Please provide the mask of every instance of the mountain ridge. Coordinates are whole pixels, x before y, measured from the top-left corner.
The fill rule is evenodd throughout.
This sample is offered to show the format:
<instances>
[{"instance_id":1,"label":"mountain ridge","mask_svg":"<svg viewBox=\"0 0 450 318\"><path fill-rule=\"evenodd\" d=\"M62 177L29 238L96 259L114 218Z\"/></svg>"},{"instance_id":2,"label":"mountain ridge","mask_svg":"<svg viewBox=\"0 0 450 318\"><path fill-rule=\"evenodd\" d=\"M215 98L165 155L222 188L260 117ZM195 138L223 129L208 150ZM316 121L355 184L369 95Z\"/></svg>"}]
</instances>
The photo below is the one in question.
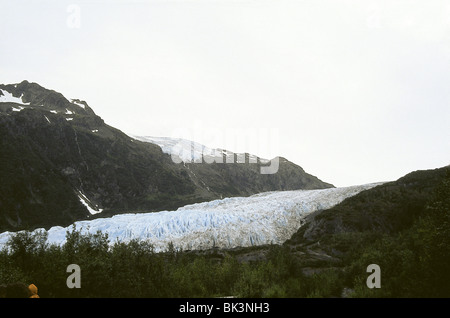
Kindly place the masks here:
<instances>
[{"instance_id":1,"label":"mountain ridge","mask_svg":"<svg viewBox=\"0 0 450 318\"><path fill-rule=\"evenodd\" d=\"M306 173L300 166L285 160L281 160L278 173L271 175L261 175L260 170L264 163L201 164L193 163L177 164L155 144L136 140L119 130L105 123L86 102L80 99L67 99L62 94L27 81L16 84L0 84L0 174L2 181L0 188L0 231L28 229L58 225L65 226L78 220L105 217L128 212L147 212L179 208L187 204L217 199L230 196L246 196L265 191L328 188L334 186Z\"/></svg>"}]
</instances>

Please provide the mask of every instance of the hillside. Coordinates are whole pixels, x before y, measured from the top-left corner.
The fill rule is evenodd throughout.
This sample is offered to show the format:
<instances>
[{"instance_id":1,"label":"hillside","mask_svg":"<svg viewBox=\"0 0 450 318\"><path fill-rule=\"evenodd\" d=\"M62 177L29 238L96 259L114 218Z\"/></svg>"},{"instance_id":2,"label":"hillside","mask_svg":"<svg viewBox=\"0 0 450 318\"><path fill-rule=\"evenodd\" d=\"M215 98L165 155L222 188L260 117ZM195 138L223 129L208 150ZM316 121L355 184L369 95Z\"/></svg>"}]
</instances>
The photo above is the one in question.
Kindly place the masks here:
<instances>
[{"instance_id":1,"label":"hillside","mask_svg":"<svg viewBox=\"0 0 450 318\"><path fill-rule=\"evenodd\" d=\"M290 244L322 241L335 235L349 233L375 232L382 234L395 234L411 227L414 221L425 213L428 204L435 189L444 179L449 170L448 166L437 169L411 172L398 180L381 184L374 188L359 194L346 200L330 209L319 211L309 216L304 227L294 234L289 242Z\"/></svg>"}]
</instances>

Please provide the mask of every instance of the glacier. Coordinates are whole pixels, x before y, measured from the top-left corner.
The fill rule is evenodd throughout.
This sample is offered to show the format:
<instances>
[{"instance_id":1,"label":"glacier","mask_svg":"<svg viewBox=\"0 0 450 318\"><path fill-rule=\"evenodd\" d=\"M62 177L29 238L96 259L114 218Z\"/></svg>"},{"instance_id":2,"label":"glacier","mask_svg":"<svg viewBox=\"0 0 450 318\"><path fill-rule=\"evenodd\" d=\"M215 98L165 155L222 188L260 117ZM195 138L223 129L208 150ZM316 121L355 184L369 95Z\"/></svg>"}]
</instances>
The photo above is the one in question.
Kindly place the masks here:
<instances>
[{"instance_id":1,"label":"glacier","mask_svg":"<svg viewBox=\"0 0 450 318\"><path fill-rule=\"evenodd\" d=\"M84 233L95 233L99 231L108 234L110 246L117 242L127 242L134 239L147 241L153 245L156 252L165 251L171 242L176 249L189 250L199 250L213 248L230 248L269 244L281 244L292 236L299 228L308 214L316 211L330 208L348 198L382 183L372 183L363 185L315 190L274 191L261 193L246 197L231 197L218 200L187 205L174 211L167 211L131 214L122 214L107 218L99 218L91 220L79 221L68 227L55 226L48 230L47 243L61 245L65 243L66 232L74 228ZM0 249L4 247L13 232L5 232L0 234ZM34 231L46 231L41 228Z\"/></svg>"},{"instance_id":2,"label":"glacier","mask_svg":"<svg viewBox=\"0 0 450 318\"><path fill-rule=\"evenodd\" d=\"M234 152L225 149L215 148L210 148L197 142L196 142L181 138L162 137L142 136L128 135L133 139L158 145L164 153L171 155L172 159L177 163L202 163L204 161L208 163L217 162L217 160L223 160L223 156L225 156L225 162L234 162ZM270 163L269 159L260 158L256 155L248 154L249 158L249 163L257 163L259 158L261 163ZM237 155L237 163L245 163L245 154L243 153Z\"/></svg>"},{"instance_id":3,"label":"glacier","mask_svg":"<svg viewBox=\"0 0 450 318\"><path fill-rule=\"evenodd\" d=\"M186 163L198 162L202 162L203 154L215 154L215 150L214 150L196 142L180 138L162 137L142 136L138 136L130 135L131 138L141 141L155 144L159 146L163 152L177 158L180 161Z\"/></svg>"}]
</instances>

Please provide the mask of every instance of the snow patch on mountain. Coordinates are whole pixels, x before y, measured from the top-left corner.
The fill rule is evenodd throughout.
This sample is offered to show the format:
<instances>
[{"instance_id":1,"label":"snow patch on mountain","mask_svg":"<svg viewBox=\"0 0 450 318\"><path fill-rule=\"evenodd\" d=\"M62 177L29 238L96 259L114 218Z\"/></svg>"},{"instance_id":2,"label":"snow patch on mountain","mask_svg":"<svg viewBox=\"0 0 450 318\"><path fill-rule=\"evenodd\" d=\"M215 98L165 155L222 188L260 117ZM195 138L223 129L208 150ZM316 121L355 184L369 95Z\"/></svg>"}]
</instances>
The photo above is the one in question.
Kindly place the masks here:
<instances>
[{"instance_id":1,"label":"snow patch on mountain","mask_svg":"<svg viewBox=\"0 0 450 318\"><path fill-rule=\"evenodd\" d=\"M71 99L71 102L76 105L84 109L87 107L82 103L77 100L73 99Z\"/></svg>"},{"instance_id":2,"label":"snow patch on mountain","mask_svg":"<svg viewBox=\"0 0 450 318\"><path fill-rule=\"evenodd\" d=\"M358 186L313 190L278 191L261 193L248 197L234 197L189 205L182 207L175 211L164 211L152 213L128 214L117 215L110 218L100 218L92 220L75 222L74 227L84 233L95 233L99 231L107 233L111 244L118 242L127 242L134 239L147 241L155 246L155 251L163 251L167 249L169 243L173 243L175 248L186 250L206 249L215 247L222 248L228 248L268 244L281 244L292 236L298 229L307 215L312 212L333 207L347 198L355 195L362 191L375 187L381 183L374 183ZM71 231L73 226L65 227L56 226L48 230L48 243L61 245L65 243L66 231ZM4 246L11 234L10 232L5 232L0 235L0 247ZM35 231L44 231L42 228Z\"/></svg>"},{"instance_id":3,"label":"snow patch on mountain","mask_svg":"<svg viewBox=\"0 0 450 318\"><path fill-rule=\"evenodd\" d=\"M82 193L80 191L78 196L80 201L88 210L92 215L100 213L104 210L102 209L93 209L89 203L87 202L89 201L85 195Z\"/></svg>"},{"instance_id":4,"label":"snow patch on mountain","mask_svg":"<svg viewBox=\"0 0 450 318\"><path fill-rule=\"evenodd\" d=\"M25 108L21 106L17 107L19 108L12 107L12 111L17 112L19 112L23 110Z\"/></svg>"},{"instance_id":5,"label":"snow patch on mountain","mask_svg":"<svg viewBox=\"0 0 450 318\"><path fill-rule=\"evenodd\" d=\"M22 100L23 94L19 97L15 97L9 92L5 90L1 89L0 90L3 95L0 95L0 102L8 102L15 103L28 106L31 103L24 103Z\"/></svg>"}]
</instances>

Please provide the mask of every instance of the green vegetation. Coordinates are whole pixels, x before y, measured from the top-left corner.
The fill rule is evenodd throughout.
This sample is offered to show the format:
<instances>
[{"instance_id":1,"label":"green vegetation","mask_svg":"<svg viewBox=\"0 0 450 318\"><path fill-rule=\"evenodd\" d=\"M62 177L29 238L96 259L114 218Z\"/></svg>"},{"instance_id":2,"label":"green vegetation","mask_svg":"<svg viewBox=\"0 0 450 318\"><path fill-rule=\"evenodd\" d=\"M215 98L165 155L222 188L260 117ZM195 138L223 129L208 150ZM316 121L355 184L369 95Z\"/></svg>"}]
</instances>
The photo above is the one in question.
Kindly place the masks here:
<instances>
[{"instance_id":1,"label":"green vegetation","mask_svg":"<svg viewBox=\"0 0 450 318\"><path fill-rule=\"evenodd\" d=\"M0 253L0 281L5 284L19 281L38 285L40 297L214 297L227 296L250 297L296 297L335 296L339 290L339 274L331 270L319 275L309 277L305 276L287 247L277 246L268 247L267 259L254 263L242 263L228 253L219 259L211 256L177 251L170 245L165 253L155 253L151 245L144 242L134 241L127 243L116 243L109 248L107 236L101 233L91 234L82 234L77 231L67 231L66 242L63 246L47 245L45 233L32 234L28 232L18 233L10 239L7 248ZM69 289L66 285L66 279L70 274L65 272L68 264L78 264L81 269L81 289Z\"/></svg>"},{"instance_id":2,"label":"green vegetation","mask_svg":"<svg viewBox=\"0 0 450 318\"><path fill-rule=\"evenodd\" d=\"M450 170L441 184L436 188L424 212L415 219L411 227L394 235L384 235L365 248L360 248L355 254L354 260L349 267L351 276L355 277L355 286L359 286L355 290L354 296L361 297L450 297ZM361 273L361 269L371 263L377 263L382 268L382 288L375 290L364 288L361 282L366 276L356 274Z\"/></svg>"}]
</instances>

